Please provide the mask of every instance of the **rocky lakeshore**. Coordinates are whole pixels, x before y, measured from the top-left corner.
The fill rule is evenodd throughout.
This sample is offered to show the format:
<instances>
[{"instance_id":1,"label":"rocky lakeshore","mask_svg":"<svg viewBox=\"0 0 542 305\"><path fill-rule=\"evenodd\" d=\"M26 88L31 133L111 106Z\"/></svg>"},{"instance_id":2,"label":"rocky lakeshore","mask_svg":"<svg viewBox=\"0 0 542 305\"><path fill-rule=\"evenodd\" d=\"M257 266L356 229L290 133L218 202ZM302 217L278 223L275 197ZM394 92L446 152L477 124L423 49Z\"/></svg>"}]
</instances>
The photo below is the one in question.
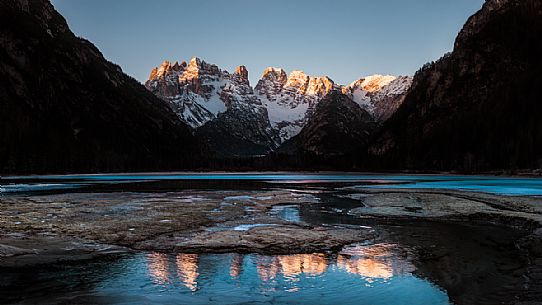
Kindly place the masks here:
<instances>
[{"instance_id":1,"label":"rocky lakeshore","mask_svg":"<svg viewBox=\"0 0 542 305\"><path fill-rule=\"evenodd\" d=\"M100 255L99 247L116 247L127 251L138 250L177 252L254 252L272 254L308 253L338 249L347 244L372 238L375 233L351 229L309 225L301 222L289 222L273 216L267 212L274 206L285 204L311 204L319 202L315 196L301 192L282 191L213 193L196 191L187 196L183 193L154 194L150 193L94 193L90 194L80 193L24 197L5 197L0 200L1 239L0 244L0 266L17 264L22 256L26 264L32 262L27 257L31 255L39 257L43 254L52 258L46 245L59 245L54 252L58 254L58 259L77 259L78 255L72 249L79 248L86 253L82 257L87 258L90 251ZM64 248L67 255L61 253Z\"/></svg>"},{"instance_id":2,"label":"rocky lakeshore","mask_svg":"<svg viewBox=\"0 0 542 305\"><path fill-rule=\"evenodd\" d=\"M458 257L434 241L438 239L447 240L451 238L443 231L434 235L428 234L423 238L412 236L405 232L401 234L391 233L404 244L411 244L416 250L416 263L417 271L434 280L447 289L449 294L454 295L454 291L462 291L453 298L457 304L541 304L542 293L542 209L540 205L542 198L527 196L508 196L449 190L419 189L385 189L371 190L365 189L361 192L350 193L344 196L360 202L360 206L347 212L356 217L374 217L387 222L401 221L414 222L428 220L432 222L468 224L465 234L475 234L477 226L487 227L496 234L478 242L490 247L491 256L485 249L483 254L489 257L483 262L472 257L480 254L476 249L478 244L463 244L462 256ZM499 280L492 279L489 275L495 271L480 272L485 268L484 263L492 260L498 266ZM500 261L497 257L508 251L509 259ZM507 232L516 231L516 236L505 237ZM505 280L505 274L509 279Z\"/></svg>"},{"instance_id":3,"label":"rocky lakeshore","mask_svg":"<svg viewBox=\"0 0 542 305\"><path fill-rule=\"evenodd\" d=\"M17 268L54 263L77 262L128 253L257 253L265 255L287 255L301 253L323 253L330 256L352 245L369 244L399 244L407 250L398 251L415 267L414 273L430 279L446 289L456 304L470 304L483 299L488 303L504 300L518 304L531 304L542 297L542 200L535 196L510 196L452 190L363 188L348 184L302 185L211 191L204 188L179 191L150 192L142 190L88 192L80 191L53 194L13 195L0 197L0 268ZM483 274L499 274L488 279ZM481 262L480 255L488 257Z\"/></svg>"}]
</instances>

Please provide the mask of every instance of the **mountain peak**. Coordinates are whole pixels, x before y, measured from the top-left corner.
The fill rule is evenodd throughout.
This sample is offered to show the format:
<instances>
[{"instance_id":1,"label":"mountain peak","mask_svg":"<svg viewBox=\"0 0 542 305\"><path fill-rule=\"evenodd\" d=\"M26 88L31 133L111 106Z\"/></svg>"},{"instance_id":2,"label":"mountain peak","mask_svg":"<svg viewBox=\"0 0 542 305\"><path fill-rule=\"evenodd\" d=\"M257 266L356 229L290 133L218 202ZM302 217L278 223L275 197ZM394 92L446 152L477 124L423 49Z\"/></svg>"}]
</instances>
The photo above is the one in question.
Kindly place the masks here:
<instances>
[{"instance_id":1,"label":"mountain peak","mask_svg":"<svg viewBox=\"0 0 542 305\"><path fill-rule=\"evenodd\" d=\"M289 78L303 78L307 77L306 73L304 71L300 70L294 70L290 73Z\"/></svg>"},{"instance_id":2,"label":"mountain peak","mask_svg":"<svg viewBox=\"0 0 542 305\"><path fill-rule=\"evenodd\" d=\"M177 60L172 67L173 70L176 71L180 71L180 70L185 68L186 66L186 62L183 61L180 65Z\"/></svg>"},{"instance_id":3,"label":"mountain peak","mask_svg":"<svg viewBox=\"0 0 542 305\"><path fill-rule=\"evenodd\" d=\"M332 80L327 76L324 76L320 77L313 77L309 78L308 88L307 89L307 94L311 94L319 96L324 96L330 92L333 91L338 88Z\"/></svg>"},{"instance_id":4,"label":"mountain peak","mask_svg":"<svg viewBox=\"0 0 542 305\"><path fill-rule=\"evenodd\" d=\"M156 67L154 67L151 72L149 77L149 81L150 80L154 79L158 77L158 68Z\"/></svg>"},{"instance_id":5,"label":"mountain peak","mask_svg":"<svg viewBox=\"0 0 542 305\"><path fill-rule=\"evenodd\" d=\"M273 67L269 67L265 69L262 75L261 79L268 78L272 77L278 79L286 79L287 77L287 75L283 68L279 68Z\"/></svg>"},{"instance_id":6,"label":"mountain peak","mask_svg":"<svg viewBox=\"0 0 542 305\"><path fill-rule=\"evenodd\" d=\"M285 85L287 87L292 87L297 88L302 91L306 90L306 86L308 85L309 80L309 76L304 73L303 71L299 70L293 70L289 75L287 81Z\"/></svg>"},{"instance_id":7,"label":"mountain peak","mask_svg":"<svg viewBox=\"0 0 542 305\"><path fill-rule=\"evenodd\" d=\"M327 76L315 77L308 76L306 73L300 70L293 70L290 74L286 83L285 86L286 87L294 88L298 93L303 94L319 96L323 96L330 92L334 88L336 87L335 83Z\"/></svg>"},{"instance_id":8,"label":"mountain peak","mask_svg":"<svg viewBox=\"0 0 542 305\"><path fill-rule=\"evenodd\" d=\"M168 60L164 60L160 66L161 67L155 67L153 68L149 77L149 81L150 80L162 77L167 74L170 73L173 68L171 64Z\"/></svg>"},{"instance_id":9,"label":"mountain peak","mask_svg":"<svg viewBox=\"0 0 542 305\"><path fill-rule=\"evenodd\" d=\"M243 65L241 65L237 67L235 71L235 74L239 75L242 80L246 82L248 82L249 75L248 72L247 68Z\"/></svg>"},{"instance_id":10,"label":"mountain peak","mask_svg":"<svg viewBox=\"0 0 542 305\"><path fill-rule=\"evenodd\" d=\"M193 67L200 67L204 61L197 57L192 57L189 62L188 66Z\"/></svg>"},{"instance_id":11,"label":"mountain peak","mask_svg":"<svg viewBox=\"0 0 542 305\"><path fill-rule=\"evenodd\" d=\"M358 87L370 93L378 91L389 84L397 78L397 77L390 75L386 75L374 74L376 75L367 76L363 78L357 80L351 83L348 87L354 88Z\"/></svg>"}]
</instances>

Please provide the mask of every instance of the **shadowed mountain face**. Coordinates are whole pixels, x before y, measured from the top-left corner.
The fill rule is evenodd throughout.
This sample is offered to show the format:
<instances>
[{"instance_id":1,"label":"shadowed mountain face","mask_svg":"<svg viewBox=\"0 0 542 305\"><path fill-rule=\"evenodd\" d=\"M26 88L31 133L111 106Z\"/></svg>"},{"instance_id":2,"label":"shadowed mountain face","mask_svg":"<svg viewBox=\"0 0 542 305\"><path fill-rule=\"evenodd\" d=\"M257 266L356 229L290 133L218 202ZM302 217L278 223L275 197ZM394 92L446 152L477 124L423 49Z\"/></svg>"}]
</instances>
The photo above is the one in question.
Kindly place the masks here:
<instances>
[{"instance_id":1,"label":"shadowed mountain face","mask_svg":"<svg viewBox=\"0 0 542 305\"><path fill-rule=\"evenodd\" d=\"M401 107L386 124L369 150L382 167L408 169L430 169L445 170L450 169L479 170L513 168L531 168L542 167L542 103L541 99L542 73L542 2L538 0L488 0L480 11L469 19L457 38L453 52L434 63L425 66L416 74L410 91Z\"/></svg>"},{"instance_id":2,"label":"shadowed mountain face","mask_svg":"<svg viewBox=\"0 0 542 305\"><path fill-rule=\"evenodd\" d=\"M45 0L0 1L0 172L80 172L172 169L185 167L196 148L197 144L188 127L179 120L166 103L156 97L136 81L122 72L121 68L107 61L95 46L83 39L75 37L60 14Z\"/></svg>"},{"instance_id":3,"label":"shadowed mountain face","mask_svg":"<svg viewBox=\"0 0 542 305\"><path fill-rule=\"evenodd\" d=\"M307 153L322 156L338 156L358 152L364 147L366 147L372 133L375 129L376 123L373 117L365 110L347 96L337 91L332 91L317 104L316 108L306 124L298 135L287 141L282 145L279 151L287 153Z\"/></svg>"}]
</instances>

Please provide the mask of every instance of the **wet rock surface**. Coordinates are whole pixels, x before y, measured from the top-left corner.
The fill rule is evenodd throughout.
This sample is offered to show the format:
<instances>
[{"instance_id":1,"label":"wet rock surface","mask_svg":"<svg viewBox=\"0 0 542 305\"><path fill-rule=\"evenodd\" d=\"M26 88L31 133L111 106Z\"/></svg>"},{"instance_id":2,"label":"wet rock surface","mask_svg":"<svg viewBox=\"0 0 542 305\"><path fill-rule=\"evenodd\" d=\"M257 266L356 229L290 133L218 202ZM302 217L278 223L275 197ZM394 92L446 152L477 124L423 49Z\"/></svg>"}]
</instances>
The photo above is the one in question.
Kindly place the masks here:
<instances>
[{"instance_id":1,"label":"wet rock surface","mask_svg":"<svg viewBox=\"0 0 542 305\"><path fill-rule=\"evenodd\" d=\"M340 228L332 228L320 226L314 227L310 226L268 224L260 226L253 227L246 230L229 230L214 232L206 232L198 234L176 244L174 250L181 252L251 252L273 254L310 253L336 250L340 250L344 245L369 239L374 236L369 232Z\"/></svg>"},{"instance_id":2,"label":"wet rock surface","mask_svg":"<svg viewBox=\"0 0 542 305\"><path fill-rule=\"evenodd\" d=\"M300 192L280 191L248 192L217 192L193 191L174 193L91 193L80 193L40 196L10 197L2 198L0 205L0 239L0 252L9 256L30 255L40 256L44 252L27 250L17 246L23 238L28 247L34 242L38 246L54 241L69 243L76 239L94 244L111 245L141 250L184 252L248 252L271 253L307 253L324 250L337 249L346 244L367 239L372 235L362 231L294 223L290 223L268 213L273 206L285 203L309 204L319 202L315 196ZM83 251L93 252L84 242L73 246ZM77 253L72 251L70 255L76 257ZM1 260L0 266L7 261Z\"/></svg>"},{"instance_id":3,"label":"wet rock surface","mask_svg":"<svg viewBox=\"0 0 542 305\"><path fill-rule=\"evenodd\" d=\"M473 218L484 215L485 219L481 216L479 221L492 222L500 224L514 226L526 226L531 229L542 223L542 208L539 204L542 199L535 197L493 195L481 193L441 190L406 190L388 189L370 190L364 189L363 191L350 193L342 196L360 201L360 206L349 211L352 215L366 215L388 217L406 217L449 220L457 220ZM517 223L512 223L515 218Z\"/></svg>"}]
</instances>

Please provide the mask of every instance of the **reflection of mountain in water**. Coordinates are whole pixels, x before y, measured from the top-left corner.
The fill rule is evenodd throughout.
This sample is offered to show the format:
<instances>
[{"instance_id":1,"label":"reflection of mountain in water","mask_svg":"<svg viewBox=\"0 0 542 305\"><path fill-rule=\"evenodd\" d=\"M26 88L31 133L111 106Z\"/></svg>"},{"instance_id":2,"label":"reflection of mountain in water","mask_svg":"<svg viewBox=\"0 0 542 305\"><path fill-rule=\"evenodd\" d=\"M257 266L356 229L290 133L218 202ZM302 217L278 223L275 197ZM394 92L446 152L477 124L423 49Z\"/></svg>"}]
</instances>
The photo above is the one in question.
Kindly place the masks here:
<instances>
[{"instance_id":1,"label":"reflection of mountain in water","mask_svg":"<svg viewBox=\"0 0 542 305\"><path fill-rule=\"evenodd\" d=\"M395 275L409 273L414 271L414 266L406 260L402 259L395 253L396 245L392 244L377 244L368 246L359 245L347 247L341 251L337 258L337 266L353 274L357 274L365 278L369 283L376 279L387 279L391 278Z\"/></svg>"},{"instance_id":2,"label":"reflection of mountain in water","mask_svg":"<svg viewBox=\"0 0 542 305\"><path fill-rule=\"evenodd\" d=\"M182 284L190 290L193 291L197 290L197 280L199 275L198 270L198 254L178 254L175 258L176 273L179 280ZM169 255L162 253L151 253L146 256L147 269L151 278L152 278L153 282L159 285L165 285L171 283L174 278L170 269L173 266Z\"/></svg>"},{"instance_id":3,"label":"reflection of mountain in water","mask_svg":"<svg viewBox=\"0 0 542 305\"><path fill-rule=\"evenodd\" d=\"M233 255L230 266L230 277L233 278L238 278L243 270L242 267L244 260L244 255L240 254L233 254Z\"/></svg>"},{"instance_id":4,"label":"reflection of mountain in water","mask_svg":"<svg viewBox=\"0 0 542 305\"><path fill-rule=\"evenodd\" d=\"M177 274L179 279L186 287L192 291L195 291L197 288L197 280L199 275L198 270L198 254L178 254L176 258L177 268Z\"/></svg>"},{"instance_id":5,"label":"reflection of mountain in water","mask_svg":"<svg viewBox=\"0 0 542 305\"><path fill-rule=\"evenodd\" d=\"M154 282L158 284L164 284L170 282L169 273L169 266L168 255L161 253L151 253L147 255L147 265L149 273Z\"/></svg>"},{"instance_id":6,"label":"reflection of mountain in water","mask_svg":"<svg viewBox=\"0 0 542 305\"><path fill-rule=\"evenodd\" d=\"M284 280L291 283L297 282L303 278L318 277L327 272L344 272L361 276L368 284L378 279L388 280L394 276L412 272L415 267L410 263L396 254L396 245L388 244L376 244L374 245L360 245L347 247L334 258L321 253L309 254L281 255L275 256L230 254L228 260L223 260L229 262L228 276L232 280L241 278L245 274L255 272L262 284L279 280ZM201 260L199 254L179 254L174 257L159 253L150 253L146 257L148 273L156 285L169 285L174 281L178 281L189 290L194 291L201 287L198 279L203 272L206 277L219 275L217 271L222 266L213 266L209 268L207 260Z\"/></svg>"}]
</instances>

